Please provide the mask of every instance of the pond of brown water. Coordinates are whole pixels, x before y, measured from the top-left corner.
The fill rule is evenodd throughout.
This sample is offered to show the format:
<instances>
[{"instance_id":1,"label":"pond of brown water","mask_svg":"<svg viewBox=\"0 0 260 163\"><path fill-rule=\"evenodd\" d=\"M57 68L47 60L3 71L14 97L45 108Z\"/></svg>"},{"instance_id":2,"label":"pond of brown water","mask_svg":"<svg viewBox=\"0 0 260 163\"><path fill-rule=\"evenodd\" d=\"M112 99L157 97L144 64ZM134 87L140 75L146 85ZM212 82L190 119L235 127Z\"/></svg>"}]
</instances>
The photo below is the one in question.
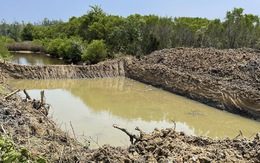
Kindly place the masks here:
<instances>
[{"instance_id":1,"label":"pond of brown water","mask_svg":"<svg viewBox=\"0 0 260 163\"><path fill-rule=\"evenodd\" d=\"M128 136L111 126L117 124L126 128L133 133L138 133L133 129L137 126L147 132L151 132L155 128L169 128L174 127L173 121L176 122L176 131L183 131L187 134L201 136L208 136L214 138L219 138L228 137L233 138L237 136L240 129L245 137L249 137L255 133L260 131L260 122L222 111L191 100L145 84L126 78L121 77L119 78L84 79L40 80L14 80L10 81L14 87L21 89L26 89L30 95L34 98L40 99L40 90L45 90L46 102L51 104L52 108L49 116L53 118L64 129L72 132L71 123L76 135L80 141L84 142L84 139L91 141L91 147L94 148L99 145L108 144L116 146L125 146L130 144Z\"/></svg>"}]
</instances>

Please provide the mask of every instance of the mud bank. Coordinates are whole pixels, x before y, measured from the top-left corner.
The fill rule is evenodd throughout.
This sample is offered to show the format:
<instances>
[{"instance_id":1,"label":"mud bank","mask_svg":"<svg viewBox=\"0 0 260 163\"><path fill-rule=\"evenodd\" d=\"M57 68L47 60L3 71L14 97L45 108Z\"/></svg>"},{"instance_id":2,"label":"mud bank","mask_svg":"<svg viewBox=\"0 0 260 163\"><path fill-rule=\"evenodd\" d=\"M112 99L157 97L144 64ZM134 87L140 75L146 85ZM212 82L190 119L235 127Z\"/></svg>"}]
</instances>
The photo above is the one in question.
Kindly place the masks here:
<instances>
[{"instance_id":1,"label":"mud bank","mask_svg":"<svg viewBox=\"0 0 260 163\"><path fill-rule=\"evenodd\" d=\"M220 109L259 120L260 118L260 52L255 50L249 49L226 50L206 49L180 48L157 51L139 59L129 60L125 68L126 76L170 91Z\"/></svg>"},{"instance_id":2,"label":"mud bank","mask_svg":"<svg viewBox=\"0 0 260 163\"><path fill-rule=\"evenodd\" d=\"M81 66L77 65L64 65L42 66L31 66L15 64L6 62L7 63L0 62L0 68L1 66L3 70L3 74L6 78L23 79L58 79L71 78L75 79L80 78L91 78L106 77L110 77L125 76L123 60L111 60L113 61L104 62L94 65Z\"/></svg>"},{"instance_id":3,"label":"mud bank","mask_svg":"<svg viewBox=\"0 0 260 163\"><path fill-rule=\"evenodd\" d=\"M78 66L74 65L52 66L26 66L7 63L0 63L6 77L29 79L42 79L65 78L88 78L125 76L154 86L159 87L177 94L188 97L214 107L234 113L260 120L260 51L249 49L238 49L220 50L207 48L203 49L187 48L176 48L174 49L168 49L157 51L149 55L139 59L132 57L128 57L100 63L96 65Z\"/></svg>"}]
</instances>

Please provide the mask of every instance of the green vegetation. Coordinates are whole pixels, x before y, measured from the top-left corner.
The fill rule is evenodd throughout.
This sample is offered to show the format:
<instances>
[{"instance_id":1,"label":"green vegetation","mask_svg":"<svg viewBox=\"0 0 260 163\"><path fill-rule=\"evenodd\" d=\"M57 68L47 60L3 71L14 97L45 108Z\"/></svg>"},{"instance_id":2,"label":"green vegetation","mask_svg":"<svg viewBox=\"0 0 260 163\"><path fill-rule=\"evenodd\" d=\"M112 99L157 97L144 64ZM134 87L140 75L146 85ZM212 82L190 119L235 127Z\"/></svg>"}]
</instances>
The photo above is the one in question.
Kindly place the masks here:
<instances>
[{"instance_id":1,"label":"green vegetation","mask_svg":"<svg viewBox=\"0 0 260 163\"><path fill-rule=\"evenodd\" d=\"M1 38L0 38L0 61L3 60L10 60L12 57L5 44L5 39Z\"/></svg>"},{"instance_id":2,"label":"green vegetation","mask_svg":"<svg viewBox=\"0 0 260 163\"><path fill-rule=\"evenodd\" d=\"M14 143L9 139L5 137L7 136L1 135L0 138L0 158L1 162L5 163L18 162L27 162L31 161L41 163L45 163L46 161L45 159L41 157L39 158L32 158L30 155L30 154L26 148L16 149Z\"/></svg>"},{"instance_id":3,"label":"green vegetation","mask_svg":"<svg viewBox=\"0 0 260 163\"><path fill-rule=\"evenodd\" d=\"M223 49L230 48L255 48L260 49L260 17L250 14L244 14L242 8L236 8L232 11L228 11L224 20L217 19L211 20L205 18L179 17L172 18L170 17L159 17L155 15L148 15L142 16L138 14L128 16L126 18L114 15L110 15L106 13L98 6L91 6L91 10L80 17L73 17L67 22L45 19L40 23L36 23L20 24L16 22L8 25L3 19L0 24L0 36L18 41L33 41L41 44L45 52L57 57L61 57L72 62L76 62L87 59L89 63L96 63L102 61L107 58L113 58L120 54L139 56L149 54L153 51L166 48L181 47L210 47ZM7 47L12 51L12 46ZM101 48L98 53L99 46Z\"/></svg>"},{"instance_id":4,"label":"green vegetation","mask_svg":"<svg viewBox=\"0 0 260 163\"><path fill-rule=\"evenodd\" d=\"M106 46L103 40L93 40L89 45L86 50L84 54L82 55L82 59L90 61L92 63L97 63L101 61L105 60L106 56L107 58L107 53Z\"/></svg>"}]
</instances>

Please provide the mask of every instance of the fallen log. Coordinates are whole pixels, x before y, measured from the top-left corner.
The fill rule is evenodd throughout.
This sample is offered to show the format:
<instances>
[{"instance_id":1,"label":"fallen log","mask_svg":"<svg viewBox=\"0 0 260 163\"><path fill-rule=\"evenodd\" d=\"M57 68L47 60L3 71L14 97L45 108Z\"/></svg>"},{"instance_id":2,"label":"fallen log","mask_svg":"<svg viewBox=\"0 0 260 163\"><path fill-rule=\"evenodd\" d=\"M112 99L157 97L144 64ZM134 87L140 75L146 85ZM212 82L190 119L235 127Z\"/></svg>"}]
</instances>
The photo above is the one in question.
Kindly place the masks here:
<instances>
[{"instance_id":1,"label":"fallen log","mask_svg":"<svg viewBox=\"0 0 260 163\"><path fill-rule=\"evenodd\" d=\"M4 99L6 99L7 101L7 99L15 94L21 90L19 89L18 89L14 91L4 97Z\"/></svg>"}]
</instances>

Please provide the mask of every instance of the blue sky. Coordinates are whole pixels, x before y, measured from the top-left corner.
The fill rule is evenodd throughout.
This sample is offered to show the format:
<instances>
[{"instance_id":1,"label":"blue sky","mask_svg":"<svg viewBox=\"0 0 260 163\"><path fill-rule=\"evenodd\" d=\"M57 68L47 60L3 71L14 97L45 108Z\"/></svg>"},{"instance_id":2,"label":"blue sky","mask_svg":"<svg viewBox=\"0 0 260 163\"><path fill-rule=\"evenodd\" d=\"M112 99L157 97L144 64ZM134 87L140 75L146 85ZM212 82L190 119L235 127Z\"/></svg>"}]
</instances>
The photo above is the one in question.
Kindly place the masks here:
<instances>
[{"instance_id":1,"label":"blue sky","mask_svg":"<svg viewBox=\"0 0 260 163\"><path fill-rule=\"evenodd\" d=\"M106 13L116 15L120 15L125 17L137 13L143 15L153 14L161 16L176 17L180 17L184 16L191 17L205 17L209 19L213 19L217 18L224 19L227 11L231 11L235 8L244 8L244 13L249 13L260 16L260 0L120 0L73 0L75 1L69 0L0 0L0 20L5 19L9 24L15 21L22 22L20 21L31 22L38 22L42 20L46 17L51 20L59 20L68 21L69 18L73 16L79 17L86 13L90 9L88 5L100 5L101 7Z\"/></svg>"}]
</instances>

